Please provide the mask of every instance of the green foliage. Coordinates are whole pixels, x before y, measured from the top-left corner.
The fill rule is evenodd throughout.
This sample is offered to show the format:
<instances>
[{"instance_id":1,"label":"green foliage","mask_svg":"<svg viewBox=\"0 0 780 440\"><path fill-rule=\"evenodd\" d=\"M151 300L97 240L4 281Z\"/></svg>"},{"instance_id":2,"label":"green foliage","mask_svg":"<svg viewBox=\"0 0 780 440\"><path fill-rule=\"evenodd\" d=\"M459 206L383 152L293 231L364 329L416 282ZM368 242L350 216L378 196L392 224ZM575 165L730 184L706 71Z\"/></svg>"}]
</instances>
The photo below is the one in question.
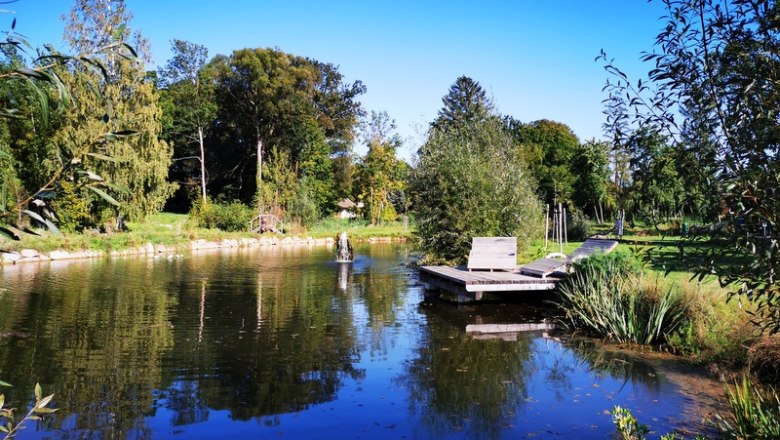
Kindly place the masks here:
<instances>
[{"instance_id":1,"label":"green foliage","mask_svg":"<svg viewBox=\"0 0 780 440\"><path fill-rule=\"evenodd\" d=\"M469 124L482 122L491 117L494 107L481 85L470 77L464 76L460 76L450 88L447 94L442 98L443 106L439 113L437 119L432 123L433 127L443 130L463 124L467 125Z\"/></svg>"},{"instance_id":2,"label":"green foliage","mask_svg":"<svg viewBox=\"0 0 780 440\"><path fill-rule=\"evenodd\" d=\"M616 427L619 438L623 440L645 440L650 431L647 425L641 424L632 414L630 410L616 405L611 412L614 424ZM676 439L683 440L685 437L679 437L674 433L668 433L660 437L661 440L674 440ZM699 435L694 438L697 440L704 440L704 437Z\"/></svg>"},{"instance_id":3,"label":"green foliage","mask_svg":"<svg viewBox=\"0 0 780 440\"><path fill-rule=\"evenodd\" d=\"M780 438L780 398L775 390L771 388L766 392L762 391L747 378L743 376L741 383L735 383L733 389L727 386L727 396L730 413L728 417L717 416L718 421L725 438L767 440Z\"/></svg>"},{"instance_id":4,"label":"green foliage","mask_svg":"<svg viewBox=\"0 0 780 440\"><path fill-rule=\"evenodd\" d=\"M662 343L668 340L685 322L689 314L688 305L679 291L659 285L645 282L643 278L637 274L637 264L634 258L625 254L615 253L602 256L595 256L576 263L575 270L559 288L558 305L565 314L565 321L571 328L582 330L587 333L619 342L630 342L644 344Z\"/></svg>"},{"instance_id":5,"label":"green foliage","mask_svg":"<svg viewBox=\"0 0 780 440\"><path fill-rule=\"evenodd\" d=\"M109 74L105 82L93 71L82 67L58 73L68 87L81 98L63 114L63 120L52 137L55 144L71 145L78 150L93 143L107 132L123 133L131 130L136 134L113 139L100 145L97 152L104 156L122 160L90 160L96 173L122 191L115 194L119 210L129 219L138 219L160 211L175 188L166 180L173 148L159 138L161 130L161 113L154 84L147 79L144 62L148 44L137 32L132 38L128 26L131 16L127 11L123 0L114 0L108 7L103 0L79 0L75 4L66 23L66 36L71 47L79 51L89 52L98 49L103 42L115 40L123 43L132 41L141 57L132 59L101 54L98 58ZM113 204L109 200L102 198L95 202ZM94 207L95 212L101 211L103 207ZM97 85L97 93L89 92Z\"/></svg>"},{"instance_id":6,"label":"green foliage","mask_svg":"<svg viewBox=\"0 0 780 440\"><path fill-rule=\"evenodd\" d=\"M346 84L335 66L272 49L241 49L233 52L229 57L217 56L207 66L215 82L219 124L214 126L213 135L219 154L213 157L215 184L224 187L231 197L238 197L248 202L259 193L265 198L268 194L264 187L266 175L263 169L268 161L278 160L273 151L285 154L288 163L276 164L294 172L295 179L305 176L328 183L320 186L312 185L315 197L324 205L332 201L331 155L339 157L348 156L358 118L362 112L356 97L366 90L361 83Z\"/></svg>"},{"instance_id":7,"label":"green foliage","mask_svg":"<svg viewBox=\"0 0 780 440\"><path fill-rule=\"evenodd\" d=\"M126 138L129 133L126 127L119 129L104 124L113 117L106 110L106 97L99 89L101 84L111 81L116 72L106 67L104 60L132 63L138 53L115 34L104 35L87 49L82 46L73 47L81 54L71 57L46 49L27 67L20 55L28 46L24 40L18 38L13 31L8 32L6 41L2 42L4 61L0 74L3 97L0 107L0 116L7 118L0 123L4 146L0 152L0 198L0 218L10 221L16 212L22 212L56 232L55 218L45 204L59 195L61 180L79 177L84 181L77 186L92 191L91 201L103 201L109 204L118 204L109 192L118 193L97 165L102 161L118 161L109 151L111 143ZM95 131L78 136L58 136L67 122L67 115L85 103L92 103L82 117L96 127ZM43 217L26 208L32 202L42 208ZM74 82L75 72L83 72L79 83Z\"/></svg>"},{"instance_id":8,"label":"green foliage","mask_svg":"<svg viewBox=\"0 0 780 440\"><path fill-rule=\"evenodd\" d=\"M615 406L611 412L613 420L619 435L622 440L640 440L644 439L645 435L649 433L649 429L646 425L640 424L630 411L619 406Z\"/></svg>"},{"instance_id":9,"label":"green foliage","mask_svg":"<svg viewBox=\"0 0 780 440\"><path fill-rule=\"evenodd\" d=\"M389 118L386 112L371 112L370 118L363 126L363 136L368 147L368 151L366 155L357 166L357 180L355 184L358 198L366 204L365 209L371 224L396 220L397 211L393 205L393 195L405 190L408 168L404 162L396 158L396 151L401 143L399 136L394 133L395 127L395 122Z\"/></svg>"},{"instance_id":10,"label":"green foliage","mask_svg":"<svg viewBox=\"0 0 780 440\"><path fill-rule=\"evenodd\" d=\"M210 71L205 69L208 52L206 46L175 39L171 42L173 56L159 73L161 92L161 103L163 108L162 127L162 136L169 142L173 144L174 156L182 162L172 169L181 180L193 176L200 181L201 198L206 198L206 158L205 137L216 115L217 110L213 80L210 76Z\"/></svg>"},{"instance_id":11,"label":"green foliage","mask_svg":"<svg viewBox=\"0 0 780 440\"><path fill-rule=\"evenodd\" d=\"M42 390L39 384L36 384L34 389L35 399L35 403L25 416L17 420L14 414L14 409L5 407L5 400L4 395L0 394L0 432L5 434L4 439L12 439L17 435L19 431L25 428L24 424L29 421L34 421L41 420L43 416L54 413L57 410L49 407L54 395L42 396ZM0 386L11 386L10 384L0 381Z\"/></svg>"},{"instance_id":12,"label":"green foliage","mask_svg":"<svg viewBox=\"0 0 780 440\"><path fill-rule=\"evenodd\" d=\"M540 204L534 193L533 183L522 163L513 153L514 144L497 119L493 118L485 121L467 123L445 130L433 129L421 152L411 179L412 192L416 195L415 210L421 247L428 256L435 259L463 262L468 254L473 236L516 236L521 244L530 242L533 237L540 235L543 222Z\"/></svg>"},{"instance_id":13,"label":"green foliage","mask_svg":"<svg viewBox=\"0 0 780 440\"><path fill-rule=\"evenodd\" d=\"M606 197L609 180L609 145L603 142L598 142L591 140L579 146L575 151L572 161L572 170L575 176L572 198L575 205L584 212L590 212L587 208L592 208L594 212L599 212L595 217L599 220L600 214L600 209Z\"/></svg>"},{"instance_id":14,"label":"green foliage","mask_svg":"<svg viewBox=\"0 0 780 440\"><path fill-rule=\"evenodd\" d=\"M715 273L724 285L732 285L733 292L757 305L755 323L772 333L780 332L780 293L776 273L780 258L776 236L780 220L780 144L777 140L780 124L776 114L780 97L780 58L766 55L780 52L780 35L776 27L777 4L769 1L733 1L725 5L719 0L662 0L668 10L667 21L656 39L656 48L643 58L653 66L646 81L630 82L625 74L607 60L605 69L617 79L607 84L608 125L617 147L623 149L630 143L633 127L647 127L650 131L666 135L673 150L679 153L676 162L687 164L685 186L692 189L693 199L712 222L721 220L716 215L725 214L728 221L710 237L726 244L727 252L715 251L708 255L698 274L702 277ZM668 159L662 159L654 173L660 181L670 170ZM724 257L740 263L724 265L718 264ZM772 231L767 238L764 233L765 224Z\"/></svg>"},{"instance_id":15,"label":"green foliage","mask_svg":"<svg viewBox=\"0 0 780 440\"><path fill-rule=\"evenodd\" d=\"M309 185L309 179L302 179L297 184L295 195L291 204L288 214L294 221L299 223L306 227L311 226L321 217L318 204L313 189Z\"/></svg>"},{"instance_id":16,"label":"green foliage","mask_svg":"<svg viewBox=\"0 0 780 440\"><path fill-rule=\"evenodd\" d=\"M558 122L547 120L539 120L526 125L508 117L505 123L505 127L512 136L517 146L517 155L527 164L528 168L538 183L538 193L544 202L551 205L559 203L568 204L572 202L575 181L576 177L572 164L579 146L579 140L568 126Z\"/></svg>"},{"instance_id":17,"label":"green foliage","mask_svg":"<svg viewBox=\"0 0 780 440\"><path fill-rule=\"evenodd\" d=\"M73 232L82 230L85 227L94 225L92 217L90 213L89 199L84 192L79 190L74 183L63 179L59 184L60 186L60 192L58 196L51 204L59 220L58 228L65 232Z\"/></svg>"},{"instance_id":18,"label":"green foliage","mask_svg":"<svg viewBox=\"0 0 780 440\"><path fill-rule=\"evenodd\" d=\"M190 214L191 220L195 222L197 226L205 228L219 229L225 231L246 231L253 214L250 208L238 201L223 203L213 202L209 200L203 201L199 199L194 202Z\"/></svg>"}]
</instances>

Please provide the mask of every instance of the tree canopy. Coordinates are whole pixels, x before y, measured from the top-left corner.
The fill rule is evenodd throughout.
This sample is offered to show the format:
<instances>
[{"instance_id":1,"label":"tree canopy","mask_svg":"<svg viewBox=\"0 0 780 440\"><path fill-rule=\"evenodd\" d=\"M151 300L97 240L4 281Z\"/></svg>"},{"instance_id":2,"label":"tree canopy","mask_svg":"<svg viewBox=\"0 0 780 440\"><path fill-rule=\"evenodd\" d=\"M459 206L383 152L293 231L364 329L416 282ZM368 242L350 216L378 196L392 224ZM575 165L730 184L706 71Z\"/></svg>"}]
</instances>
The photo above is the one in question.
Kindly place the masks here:
<instances>
[{"instance_id":1,"label":"tree canopy","mask_svg":"<svg viewBox=\"0 0 780 440\"><path fill-rule=\"evenodd\" d=\"M643 58L654 65L646 81L629 82L627 76L607 60L605 68L616 78L607 84L609 108L607 124L617 145L627 145L635 128L651 129L666 135L672 149L680 152L688 167L686 171L696 184L708 183L711 189L709 206L720 206L719 218L727 220L714 226L712 238L727 245L718 247L702 267L701 276L714 272L725 285L733 286L735 293L758 304L756 322L772 332L780 332L780 291L776 281L780 258L776 236L780 206L780 122L777 117L780 100L780 61L775 55L780 49L780 36L776 19L780 6L774 1L720 0L663 0L668 13L666 25L656 39L655 49ZM658 161L662 175L669 170L669 160ZM695 190L693 194L707 194L706 190ZM706 203L697 203L707 212Z\"/></svg>"}]
</instances>

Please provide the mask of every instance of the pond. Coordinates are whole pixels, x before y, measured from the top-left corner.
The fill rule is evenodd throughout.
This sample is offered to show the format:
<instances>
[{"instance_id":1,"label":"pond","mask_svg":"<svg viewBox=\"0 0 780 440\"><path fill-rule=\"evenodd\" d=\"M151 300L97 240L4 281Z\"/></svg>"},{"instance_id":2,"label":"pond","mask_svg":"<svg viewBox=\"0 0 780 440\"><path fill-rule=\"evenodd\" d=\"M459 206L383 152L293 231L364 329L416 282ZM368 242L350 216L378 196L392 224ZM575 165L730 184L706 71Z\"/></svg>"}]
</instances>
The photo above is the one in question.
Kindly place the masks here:
<instances>
[{"instance_id":1,"label":"pond","mask_svg":"<svg viewBox=\"0 0 780 440\"><path fill-rule=\"evenodd\" d=\"M628 408L655 432L697 429L716 401L705 389L722 389L720 385L678 369L673 363L600 350L587 343L562 342L541 332L492 335L466 334L467 324L552 321L548 304L538 301L460 306L426 301L415 271L407 267L411 249L400 245L357 245L354 264L336 264L332 247L279 246L214 252L181 257L78 261L0 268L0 379L14 385L3 389L8 404L20 408L30 403L35 382L40 382L45 394L53 393L57 413L24 429L18 439L126 438L130 439L267 438L608 438L614 431L609 411L617 404Z\"/></svg>"}]
</instances>

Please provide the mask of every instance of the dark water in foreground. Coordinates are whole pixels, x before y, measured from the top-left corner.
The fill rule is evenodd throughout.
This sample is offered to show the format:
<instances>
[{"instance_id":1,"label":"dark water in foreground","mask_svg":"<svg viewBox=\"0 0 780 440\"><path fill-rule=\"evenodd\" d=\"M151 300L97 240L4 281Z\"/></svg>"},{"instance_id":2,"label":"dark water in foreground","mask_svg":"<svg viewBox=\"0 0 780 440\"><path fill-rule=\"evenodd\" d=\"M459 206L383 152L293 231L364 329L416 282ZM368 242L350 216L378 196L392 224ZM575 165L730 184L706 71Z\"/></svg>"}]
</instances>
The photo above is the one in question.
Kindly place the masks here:
<instances>
[{"instance_id":1,"label":"dark water in foreground","mask_svg":"<svg viewBox=\"0 0 780 440\"><path fill-rule=\"evenodd\" d=\"M56 415L21 432L18 439L269 438L609 438L614 430L608 411L616 404L628 407L657 433L697 425L709 397L694 394L712 384L657 363L592 350L583 344L562 343L538 333L479 339L465 333L465 324L499 322L538 322L543 304L501 304L464 307L425 303L414 272L406 268L409 252L404 246L358 246L353 265L335 264L333 248L277 247L197 255L178 259L128 259L0 268L0 378L15 385L2 391L17 409L29 403L36 380L47 393L55 393Z\"/></svg>"}]
</instances>

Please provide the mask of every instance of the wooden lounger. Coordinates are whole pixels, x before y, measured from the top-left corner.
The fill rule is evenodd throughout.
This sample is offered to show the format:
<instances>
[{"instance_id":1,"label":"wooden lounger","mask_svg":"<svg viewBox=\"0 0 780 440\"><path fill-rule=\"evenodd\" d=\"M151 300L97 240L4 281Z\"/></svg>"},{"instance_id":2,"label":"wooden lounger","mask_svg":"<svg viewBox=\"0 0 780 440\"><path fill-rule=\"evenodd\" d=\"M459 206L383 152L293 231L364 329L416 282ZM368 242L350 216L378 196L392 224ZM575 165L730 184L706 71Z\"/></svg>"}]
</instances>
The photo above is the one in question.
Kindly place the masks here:
<instances>
[{"instance_id":1,"label":"wooden lounger","mask_svg":"<svg viewBox=\"0 0 780 440\"><path fill-rule=\"evenodd\" d=\"M474 237L472 241L472 246L467 265L468 271L477 270L505 270L514 271L517 266L517 242L516 237Z\"/></svg>"}]
</instances>

